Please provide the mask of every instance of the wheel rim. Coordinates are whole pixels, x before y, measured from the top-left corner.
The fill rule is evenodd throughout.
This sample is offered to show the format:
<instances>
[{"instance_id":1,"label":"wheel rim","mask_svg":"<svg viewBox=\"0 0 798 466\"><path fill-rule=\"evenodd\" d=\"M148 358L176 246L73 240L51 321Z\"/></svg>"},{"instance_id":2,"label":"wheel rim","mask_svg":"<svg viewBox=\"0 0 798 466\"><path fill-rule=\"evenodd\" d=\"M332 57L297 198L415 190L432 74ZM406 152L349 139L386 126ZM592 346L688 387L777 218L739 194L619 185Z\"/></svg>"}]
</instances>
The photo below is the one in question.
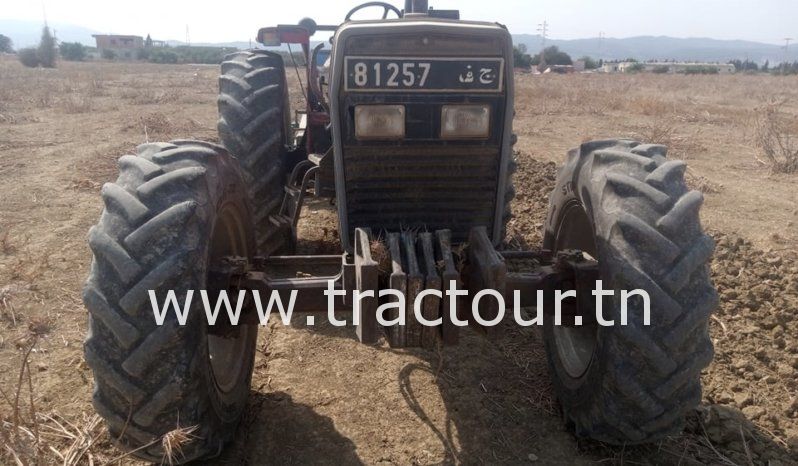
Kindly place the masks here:
<instances>
[{"instance_id":1,"label":"wheel rim","mask_svg":"<svg viewBox=\"0 0 798 466\"><path fill-rule=\"evenodd\" d=\"M577 327L553 326L553 333L557 354L565 370L569 376L575 379L581 378L588 370L593 361L598 342L598 325L594 323ZM573 202L565 211L555 238L555 253L565 250L581 250L587 259L593 260L597 257L595 237L591 222L583 206Z\"/></svg>"},{"instance_id":2,"label":"wheel rim","mask_svg":"<svg viewBox=\"0 0 798 466\"><path fill-rule=\"evenodd\" d=\"M226 394L232 392L236 387L242 371L247 370L246 349L250 334L254 330L248 325L238 325L224 336L220 336L209 333L207 337L207 347L211 370L216 386L220 392ZM209 270L221 263L224 257L228 256L249 257L249 250L244 225L241 217L237 210L229 206L223 208L213 229L209 265ZM236 297L231 297L231 304L236 305L233 301ZM220 309L220 315L227 310ZM212 305L215 300L211 299Z\"/></svg>"}]
</instances>

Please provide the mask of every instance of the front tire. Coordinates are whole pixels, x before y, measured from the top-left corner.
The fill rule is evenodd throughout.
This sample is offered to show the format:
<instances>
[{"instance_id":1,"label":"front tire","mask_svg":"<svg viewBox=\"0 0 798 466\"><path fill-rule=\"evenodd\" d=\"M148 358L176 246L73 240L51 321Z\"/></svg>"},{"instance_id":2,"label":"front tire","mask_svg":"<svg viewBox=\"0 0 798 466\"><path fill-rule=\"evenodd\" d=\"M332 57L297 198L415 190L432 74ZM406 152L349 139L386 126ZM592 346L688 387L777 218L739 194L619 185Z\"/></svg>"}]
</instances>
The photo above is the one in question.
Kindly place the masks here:
<instances>
[{"instance_id":1,"label":"front tire","mask_svg":"<svg viewBox=\"0 0 798 466\"><path fill-rule=\"evenodd\" d=\"M556 327L547 318L544 334L550 371L565 419L575 430L577 435L613 444L631 444L651 442L681 431L686 414L701 402L700 372L713 360L713 347L708 334L708 321L718 302L717 294L710 280L708 263L714 248L714 241L702 232L698 213L704 197L698 192L688 190L684 181L685 164L680 161L667 161L665 146L611 140L587 143L571 152L551 196L543 248L551 251L580 250L597 260L604 289L615 289L615 296L604 301L604 315L615 320L615 326ZM650 296L651 326L643 325L642 301L630 301L628 326L620 326L620 290L645 290Z\"/></svg>"},{"instance_id":2,"label":"front tire","mask_svg":"<svg viewBox=\"0 0 798 466\"><path fill-rule=\"evenodd\" d=\"M218 109L219 113L218 132L222 143L228 151L241 161L250 202L252 206L258 252L263 255L291 252L292 239L275 219L280 212L284 196L284 189L291 167L287 158L287 147L290 134L290 108L283 60L280 55L262 50L239 51L226 56L222 64L219 85Z\"/></svg>"},{"instance_id":3,"label":"front tire","mask_svg":"<svg viewBox=\"0 0 798 466\"><path fill-rule=\"evenodd\" d=\"M95 256L84 292L84 302L89 311L89 333L84 345L86 361L94 372L95 384L93 403L98 413L105 419L111 438L139 458L157 462L165 461L161 440L165 434L180 428L190 429L190 440L181 447L181 455L168 461L184 462L216 454L231 437L246 404L251 379L257 330L255 326L237 326L223 338L208 330L198 291L207 289L208 270L228 255L247 257L254 255L254 240L245 189L236 160L219 146L200 142L178 141L171 144L158 143L139 146L136 156L124 156L119 160L120 172L117 182L104 185L102 192L105 208L98 224L90 230L89 243ZM188 290L194 290L194 298L185 327L178 324L174 309L169 309L164 325L157 326L148 291L154 290L161 308L170 289L175 291L179 305L183 305Z\"/></svg>"}]
</instances>

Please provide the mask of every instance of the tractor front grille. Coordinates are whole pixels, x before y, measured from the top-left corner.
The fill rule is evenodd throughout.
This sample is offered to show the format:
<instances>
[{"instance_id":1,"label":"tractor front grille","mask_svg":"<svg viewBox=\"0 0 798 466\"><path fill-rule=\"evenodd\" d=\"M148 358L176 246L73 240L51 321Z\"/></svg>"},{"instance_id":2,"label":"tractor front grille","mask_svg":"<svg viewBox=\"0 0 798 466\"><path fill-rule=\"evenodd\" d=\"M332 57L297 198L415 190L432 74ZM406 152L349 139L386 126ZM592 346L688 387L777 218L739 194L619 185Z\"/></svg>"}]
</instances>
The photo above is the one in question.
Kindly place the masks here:
<instances>
[{"instance_id":1,"label":"tractor front grille","mask_svg":"<svg viewBox=\"0 0 798 466\"><path fill-rule=\"evenodd\" d=\"M344 166L346 193L346 208L350 230L357 228L371 228L374 232L413 229L432 231L443 229L451 229L454 241L466 241L470 229L475 226L487 226L491 231L493 226L500 162L500 148L495 146L441 145L430 147L408 146L356 146L344 147Z\"/></svg>"}]
</instances>

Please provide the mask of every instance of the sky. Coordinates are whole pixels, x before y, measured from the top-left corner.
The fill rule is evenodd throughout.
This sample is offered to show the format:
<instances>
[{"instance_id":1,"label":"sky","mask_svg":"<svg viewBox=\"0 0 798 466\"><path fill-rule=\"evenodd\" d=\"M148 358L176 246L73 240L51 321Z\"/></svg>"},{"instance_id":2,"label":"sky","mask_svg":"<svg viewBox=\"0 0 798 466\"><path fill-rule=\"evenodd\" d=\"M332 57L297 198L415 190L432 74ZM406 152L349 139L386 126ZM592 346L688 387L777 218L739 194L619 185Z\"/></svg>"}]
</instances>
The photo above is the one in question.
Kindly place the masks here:
<instances>
[{"instance_id":1,"label":"sky","mask_svg":"<svg viewBox=\"0 0 798 466\"><path fill-rule=\"evenodd\" d=\"M798 0L634 0L429 0L432 6L439 9L460 9L463 19L503 22L515 34L535 34L539 24L545 20L549 25L549 36L555 39L570 39L596 37L601 33L608 37L620 38L645 35L749 40L782 45L787 37L798 38ZM68 23L107 33L142 35L150 34L157 40L185 40L187 26L190 42L208 42L246 41L254 37L259 27L280 24L295 24L303 17L310 16L320 24L339 24L350 8L366 1L314 0L221 0L190 1L142 0L120 1L96 0L3 0L0 9L0 19L42 20L44 10L50 23ZM381 11L371 10L372 17L381 17ZM401 9L404 1L394 0L394 4Z\"/></svg>"}]
</instances>

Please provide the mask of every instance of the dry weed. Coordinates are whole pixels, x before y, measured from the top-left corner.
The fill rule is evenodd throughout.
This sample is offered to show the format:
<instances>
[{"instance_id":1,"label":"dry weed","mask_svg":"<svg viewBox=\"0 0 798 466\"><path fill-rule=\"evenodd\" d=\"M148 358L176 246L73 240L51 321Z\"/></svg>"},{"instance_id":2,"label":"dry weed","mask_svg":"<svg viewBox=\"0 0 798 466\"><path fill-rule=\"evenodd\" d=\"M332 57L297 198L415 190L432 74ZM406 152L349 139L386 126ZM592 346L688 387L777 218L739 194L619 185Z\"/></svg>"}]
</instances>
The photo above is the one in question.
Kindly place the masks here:
<instances>
[{"instance_id":1,"label":"dry weed","mask_svg":"<svg viewBox=\"0 0 798 466\"><path fill-rule=\"evenodd\" d=\"M6 255L13 254L16 250L16 248L12 242L11 237L11 231L12 230L8 229L0 234L0 252Z\"/></svg>"},{"instance_id":2,"label":"dry weed","mask_svg":"<svg viewBox=\"0 0 798 466\"><path fill-rule=\"evenodd\" d=\"M639 96L631 99L629 102L628 110L640 114L648 116L659 116L669 114L673 112L673 108L672 104L658 98L650 96Z\"/></svg>"},{"instance_id":3,"label":"dry weed","mask_svg":"<svg viewBox=\"0 0 798 466\"><path fill-rule=\"evenodd\" d=\"M33 385L31 380L29 358L39 338L33 335L25 341L20 343L22 351L22 360L17 379L15 391L10 395L0 387L0 394L8 405L12 412L10 422L3 416L0 420L0 430L3 436L5 452L15 463L24 465L29 464L39 464L41 456L41 440L36 409L34 401ZM26 379L29 398L28 403L22 397ZM28 404L27 421L25 417L25 404Z\"/></svg>"},{"instance_id":4,"label":"dry weed","mask_svg":"<svg viewBox=\"0 0 798 466\"><path fill-rule=\"evenodd\" d=\"M658 124L647 125L640 129L637 135L642 142L650 144L657 144L671 146L674 140L675 128L667 123L661 122Z\"/></svg>"},{"instance_id":5,"label":"dry weed","mask_svg":"<svg viewBox=\"0 0 798 466\"><path fill-rule=\"evenodd\" d=\"M16 327L18 322L17 321L16 311L13 302L14 297L20 293L29 290L30 287L16 284L6 285L7 286L0 287L0 311L2 311L2 317L10 322L12 327Z\"/></svg>"},{"instance_id":6,"label":"dry weed","mask_svg":"<svg viewBox=\"0 0 798 466\"><path fill-rule=\"evenodd\" d=\"M70 114L79 114L91 112L92 108L92 99L86 96L70 96L62 100L61 106L65 113Z\"/></svg>"},{"instance_id":7,"label":"dry weed","mask_svg":"<svg viewBox=\"0 0 798 466\"><path fill-rule=\"evenodd\" d=\"M18 280L29 284L33 283L42 277L46 271L50 268L49 255L46 251L41 253L41 255L34 257L27 245L31 237L26 237L25 240L23 254L14 261L9 268L11 280Z\"/></svg>"},{"instance_id":8,"label":"dry weed","mask_svg":"<svg viewBox=\"0 0 798 466\"><path fill-rule=\"evenodd\" d=\"M372 258L378 265L379 274L390 274L392 271L392 263L390 253L384 242L380 239L372 240L370 247Z\"/></svg>"},{"instance_id":9,"label":"dry weed","mask_svg":"<svg viewBox=\"0 0 798 466\"><path fill-rule=\"evenodd\" d=\"M88 83L86 87L86 91L87 95L94 97L99 97L106 96L107 92L105 82L101 79L91 79Z\"/></svg>"},{"instance_id":10,"label":"dry weed","mask_svg":"<svg viewBox=\"0 0 798 466\"><path fill-rule=\"evenodd\" d=\"M10 415L6 416L0 413L0 437L3 447L0 451L0 463L21 465L54 464L58 463L68 466L83 464L95 464L97 456L92 450L104 434L100 417L95 414L89 416L84 413L82 422L73 423L58 414L45 414L38 412L30 368L30 357L36 347L40 333L36 330L31 332L19 345L22 353L22 358L15 389L11 394L0 388L0 397L10 410ZM23 396L27 390L27 399Z\"/></svg>"},{"instance_id":11,"label":"dry weed","mask_svg":"<svg viewBox=\"0 0 798 466\"><path fill-rule=\"evenodd\" d=\"M193 426L191 427L177 428L165 434L161 441L164 454L163 453L162 463L172 465L176 464L184 457L183 452L183 447L197 437L194 434L199 426Z\"/></svg>"},{"instance_id":12,"label":"dry weed","mask_svg":"<svg viewBox=\"0 0 798 466\"><path fill-rule=\"evenodd\" d=\"M182 96L182 92L177 90L171 89L163 91L157 91L150 89L130 88L122 92L122 98L130 100L134 105L149 105L173 103L179 101Z\"/></svg>"},{"instance_id":13,"label":"dry weed","mask_svg":"<svg viewBox=\"0 0 798 466\"><path fill-rule=\"evenodd\" d=\"M34 96L33 100L36 107L40 109L48 109L54 107L56 100L55 96L51 89L44 87L38 95Z\"/></svg>"},{"instance_id":14,"label":"dry weed","mask_svg":"<svg viewBox=\"0 0 798 466\"><path fill-rule=\"evenodd\" d=\"M686 182L688 187L693 190L697 190L705 194L716 194L721 192L724 188L722 184L714 182L703 176L697 175L689 171L686 173Z\"/></svg>"},{"instance_id":15,"label":"dry weed","mask_svg":"<svg viewBox=\"0 0 798 466\"><path fill-rule=\"evenodd\" d=\"M41 426L42 437L49 439L53 443L66 443L66 447L59 450L50 444L48 449L55 454L64 466L83 464L96 464L95 455L92 450L104 434L101 418L96 414L90 416L83 414L82 422L73 423L62 416L55 413L51 415L41 415L43 422Z\"/></svg>"},{"instance_id":16,"label":"dry weed","mask_svg":"<svg viewBox=\"0 0 798 466\"><path fill-rule=\"evenodd\" d=\"M765 160L756 159L766 165L775 173L793 173L798 172L798 123L796 123L795 116L787 114L782 109L786 101L772 101L757 109L757 115L754 126L757 146Z\"/></svg>"}]
</instances>

